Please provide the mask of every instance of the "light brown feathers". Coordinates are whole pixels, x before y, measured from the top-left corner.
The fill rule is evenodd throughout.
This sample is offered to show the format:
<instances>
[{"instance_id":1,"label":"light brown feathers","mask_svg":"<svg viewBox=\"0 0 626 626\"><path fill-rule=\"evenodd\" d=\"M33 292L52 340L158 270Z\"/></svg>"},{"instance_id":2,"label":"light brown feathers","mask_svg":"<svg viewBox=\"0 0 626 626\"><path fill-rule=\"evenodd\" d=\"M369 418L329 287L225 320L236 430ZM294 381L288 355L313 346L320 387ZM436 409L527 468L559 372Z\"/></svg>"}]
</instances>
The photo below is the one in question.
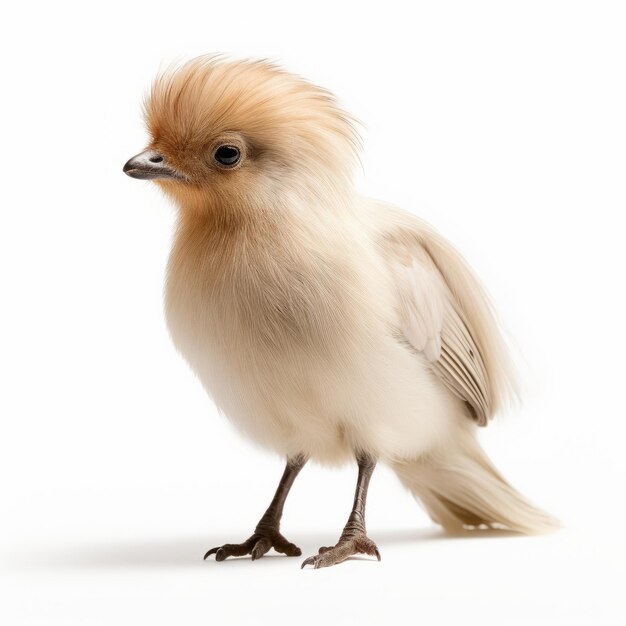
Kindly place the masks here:
<instances>
[{"instance_id":1,"label":"light brown feathers","mask_svg":"<svg viewBox=\"0 0 626 626\"><path fill-rule=\"evenodd\" d=\"M178 68L170 69L156 79L145 105L146 122L151 138L150 148L167 156L168 161L188 178L186 186L161 182L167 192L177 197L186 208L206 209L207 204L217 211L226 203L235 209L262 194L270 196L274 187L297 178L306 181L314 180L331 188L348 184L360 142L352 120L338 105L330 93L282 70L267 61L229 61L220 57L210 56L195 59ZM223 142L236 143L245 153L245 166L221 176L211 159L212 149ZM206 184L208 175L212 177L211 185Z\"/></svg>"}]
</instances>

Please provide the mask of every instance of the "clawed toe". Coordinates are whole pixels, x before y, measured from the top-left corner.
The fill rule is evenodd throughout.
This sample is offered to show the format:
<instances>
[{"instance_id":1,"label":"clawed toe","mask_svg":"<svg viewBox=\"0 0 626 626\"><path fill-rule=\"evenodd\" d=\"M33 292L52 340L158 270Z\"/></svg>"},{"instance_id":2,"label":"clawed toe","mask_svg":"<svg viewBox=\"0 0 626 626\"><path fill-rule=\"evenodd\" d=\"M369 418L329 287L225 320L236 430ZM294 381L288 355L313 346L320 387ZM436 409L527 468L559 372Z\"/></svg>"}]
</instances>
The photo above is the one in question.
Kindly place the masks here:
<instances>
[{"instance_id":1,"label":"clawed toe","mask_svg":"<svg viewBox=\"0 0 626 626\"><path fill-rule=\"evenodd\" d=\"M206 552L203 558L203 560L205 560L211 555L217 553L217 551L221 548L217 547L214 547Z\"/></svg>"},{"instance_id":2,"label":"clawed toe","mask_svg":"<svg viewBox=\"0 0 626 626\"><path fill-rule=\"evenodd\" d=\"M259 559L268 552L271 548L280 553L290 556L301 556L301 551L295 544L291 543L284 537L280 533L276 532L268 535L255 534L246 541L240 544L226 544L222 546L215 547L207 551L204 557L205 561L210 555L215 554L215 561L222 561L229 557L233 557L250 555L252 561Z\"/></svg>"},{"instance_id":3,"label":"clawed toe","mask_svg":"<svg viewBox=\"0 0 626 626\"><path fill-rule=\"evenodd\" d=\"M307 558L303 561L301 565L301 569L308 565L313 565L316 569L317 567L316 562L317 556L312 556Z\"/></svg>"},{"instance_id":4,"label":"clawed toe","mask_svg":"<svg viewBox=\"0 0 626 626\"><path fill-rule=\"evenodd\" d=\"M350 539L342 539L333 547L321 547L316 555L307 558L302 562L301 569L308 565L312 565L314 569L331 566L342 562L352 556L359 554L367 554L372 556L376 556L377 560L381 560L380 553L375 543L365 535L359 535Z\"/></svg>"},{"instance_id":5,"label":"clawed toe","mask_svg":"<svg viewBox=\"0 0 626 626\"><path fill-rule=\"evenodd\" d=\"M216 561L222 561L231 556L242 556L249 553L255 544L251 539L241 544L227 544L210 549L204 556L205 561L211 554L215 554Z\"/></svg>"},{"instance_id":6,"label":"clawed toe","mask_svg":"<svg viewBox=\"0 0 626 626\"><path fill-rule=\"evenodd\" d=\"M302 552L300 548L294 544L289 542L285 540L285 542L277 542L273 544L274 550L287 556L301 556Z\"/></svg>"}]
</instances>

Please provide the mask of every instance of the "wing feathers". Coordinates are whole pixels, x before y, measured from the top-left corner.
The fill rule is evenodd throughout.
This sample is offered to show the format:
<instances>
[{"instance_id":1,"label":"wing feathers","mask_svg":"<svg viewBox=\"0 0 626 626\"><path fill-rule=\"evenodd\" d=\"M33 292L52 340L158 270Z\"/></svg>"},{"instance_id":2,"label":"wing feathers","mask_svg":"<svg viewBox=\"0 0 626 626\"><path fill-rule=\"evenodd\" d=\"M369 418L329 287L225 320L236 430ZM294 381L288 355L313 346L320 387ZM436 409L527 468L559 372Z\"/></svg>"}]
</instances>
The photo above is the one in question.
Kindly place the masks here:
<instances>
[{"instance_id":1,"label":"wing feathers","mask_svg":"<svg viewBox=\"0 0 626 626\"><path fill-rule=\"evenodd\" d=\"M404 301L403 331L411 344L418 350L423 352L429 361L436 361L439 357L441 349L440 329L443 322L443 311L440 299L432 297L435 287L428 273L413 260L410 266L401 266L399 270L407 284Z\"/></svg>"},{"instance_id":2,"label":"wing feathers","mask_svg":"<svg viewBox=\"0 0 626 626\"><path fill-rule=\"evenodd\" d=\"M477 387L475 381L471 380L446 349L443 349L441 360L434 366L434 370L438 373L441 379L452 392L470 405L474 417L480 425L484 425L484 421L487 408L484 403L484 399Z\"/></svg>"},{"instance_id":3,"label":"wing feathers","mask_svg":"<svg viewBox=\"0 0 626 626\"><path fill-rule=\"evenodd\" d=\"M517 397L517 389L513 369L493 311L481 285L460 256L449 243L427 225L409 215L388 209L386 216L393 223L390 230L388 220L383 235L383 247L398 287L401 329L405 337L414 348L422 353L431 364L433 370L450 390L468 403L479 425L486 425L489 419L507 401Z\"/></svg>"}]
</instances>

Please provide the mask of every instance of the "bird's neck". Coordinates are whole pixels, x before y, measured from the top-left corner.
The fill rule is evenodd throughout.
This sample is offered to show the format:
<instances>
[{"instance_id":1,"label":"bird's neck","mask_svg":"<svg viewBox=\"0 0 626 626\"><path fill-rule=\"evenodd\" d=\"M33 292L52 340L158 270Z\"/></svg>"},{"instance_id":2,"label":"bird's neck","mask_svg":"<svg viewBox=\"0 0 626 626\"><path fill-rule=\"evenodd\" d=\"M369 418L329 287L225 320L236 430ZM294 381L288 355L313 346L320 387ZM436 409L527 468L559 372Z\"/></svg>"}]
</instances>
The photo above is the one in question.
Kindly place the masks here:
<instances>
[{"instance_id":1,"label":"bird's neck","mask_svg":"<svg viewBox=\"0 0 626 626\"><path fill-rule=\"evenodd\" d=\"M182 230L225 242L243 237L251 237L257 241L266 237L270 240L283 238L298 239L298 235L306 237L319 236L325 231L335 231L337 224L350 218L355 204L352 190L337 189L334 193L322 196L318 189L309 191L300 189L271 193L264 193L236 196L220 196L208 190L183 190L174 197L179 209L179 225Z\"/></svg>"}]
</instances>

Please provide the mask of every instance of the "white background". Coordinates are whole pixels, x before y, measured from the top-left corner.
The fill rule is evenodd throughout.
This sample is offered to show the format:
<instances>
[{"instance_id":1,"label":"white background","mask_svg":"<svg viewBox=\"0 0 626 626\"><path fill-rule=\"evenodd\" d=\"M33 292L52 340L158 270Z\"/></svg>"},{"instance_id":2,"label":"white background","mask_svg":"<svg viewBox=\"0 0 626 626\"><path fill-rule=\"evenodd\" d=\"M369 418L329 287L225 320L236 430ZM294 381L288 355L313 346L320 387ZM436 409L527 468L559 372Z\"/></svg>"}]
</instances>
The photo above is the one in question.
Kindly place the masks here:
<instances>
[{"instance_id":1,"label":"white background","mask_svg":"<svg viewBox=\"0 0 626 626\"><path fill-rule=\"evenodd\" d=\"M12 3L2 10L0 281L1 548L2 624L409 624L625 624L625 407L624 212L626 208L626 24L623 2L571 1L382 3L127 0L97 4L64 2ZM122 164L145 145L139 103L159 67L206 52L271 58L337 93L343 104L364 122L365 157L356 182L363 193L395 202L428 219L458 245L487 285L523 357L528 389L524 408L480 433L489 454L516 486L563 521L566 529L546 537L449 538L437 531L387 468L377 470L370 489L368 526L383 555L382 563L356 559L327 570L299 570L300 560L268 555L260 561L201 561L209 546L246 539L272 495L283 462L246 443L219 414L168 341L160 295L175 212L153 186L123 176ZM308 555L336 540L350 509L355 477L352 466L337 472L311 465L303 470L287 503L283 532Z\"/></svg>"}]
</instances>

